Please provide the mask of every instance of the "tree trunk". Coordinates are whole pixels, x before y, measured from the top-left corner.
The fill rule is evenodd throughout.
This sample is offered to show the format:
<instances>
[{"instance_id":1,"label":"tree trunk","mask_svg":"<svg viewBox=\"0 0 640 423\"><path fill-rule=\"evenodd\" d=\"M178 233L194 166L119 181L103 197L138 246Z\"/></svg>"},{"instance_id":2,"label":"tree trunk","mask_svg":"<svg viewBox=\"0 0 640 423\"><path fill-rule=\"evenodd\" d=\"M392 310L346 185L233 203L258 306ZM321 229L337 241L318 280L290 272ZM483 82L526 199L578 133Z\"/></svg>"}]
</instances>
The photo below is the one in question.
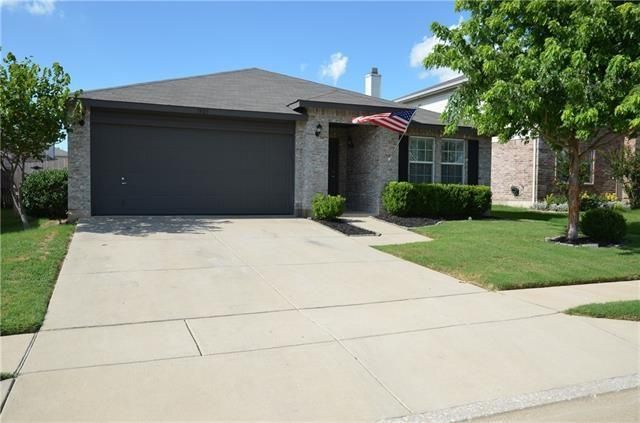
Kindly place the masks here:
<instances>
[{"instance_id":1,"label":"tree trunk","mask_svg":"<svg viewBox=\"0 0 640 423\"><path fill-rule=\"evenodd\" d=\"M20 191L21 186L24 181L24 160L21 166L19 165L11 168L11 179L12 183L11 188L11 196L14 207L20 218L23 228L26 229L30 226L25 212L22 206ZM16 180L16 172L20 170L20 184Z\"/></svg>"},{"instance_id":2,"label":"tree trunk","mask_svg":"<svg viewBox=\"0 0 640 423\"><path fill-rule=\"evenodd\" d=\"M568 192L567 196L568 204L568 220L567 239L571 242L576 242L578 238L578 228L580 213L580 164L579 145L578 140L575 138L569 141L568 150L569 169L568 186Z\"/></svg>"}]
</instances>

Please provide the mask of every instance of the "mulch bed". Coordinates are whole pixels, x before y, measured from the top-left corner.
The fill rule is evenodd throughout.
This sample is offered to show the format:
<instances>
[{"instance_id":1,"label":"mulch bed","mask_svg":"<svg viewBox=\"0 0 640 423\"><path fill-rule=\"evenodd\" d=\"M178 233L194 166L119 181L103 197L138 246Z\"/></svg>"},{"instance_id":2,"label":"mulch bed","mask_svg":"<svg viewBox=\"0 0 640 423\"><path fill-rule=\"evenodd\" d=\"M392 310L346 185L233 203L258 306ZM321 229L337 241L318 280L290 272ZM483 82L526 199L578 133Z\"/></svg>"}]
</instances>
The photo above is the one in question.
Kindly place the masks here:
<instances>
[{"instance_id":1,"label":"mulch bed","mask_svg":"<svg viewBox=\"0 0 640 423\"><path fill-rule=\"evenodd\" d=\"M404 227L417 227L434 225L440 222L440 220L422 217L403 217L385 214L382 214L375 217L378 219Z\"/></svg>"},{"instance_id":2,"label":"mulch bed","mask_svg":"<svg viewBox=\"0 0 640 423\"><path fill-rule=\"evenodd\" d=\"M352 224L345 220L341 219L335 220L317 220L317 222L329 227L342 233L348 236L375 236L380 235L375 232L362 228Z\"/></svg>"},{"instance_id":3,"label":"mulch bed","mask_svg":"<svg viewBox=\"0 0 640 423\"><path fill-rule=\"evenodd\" d=\"M569 242L565 236L559 236L555 237L549 237L545 238L545 241L550 242L557 244L569 246L579 247L579 246L596 248L601 247L612 247L618 245L612 244L600 244L587 237L580 237L574 242Z\"/></svg>"}]
</instances>

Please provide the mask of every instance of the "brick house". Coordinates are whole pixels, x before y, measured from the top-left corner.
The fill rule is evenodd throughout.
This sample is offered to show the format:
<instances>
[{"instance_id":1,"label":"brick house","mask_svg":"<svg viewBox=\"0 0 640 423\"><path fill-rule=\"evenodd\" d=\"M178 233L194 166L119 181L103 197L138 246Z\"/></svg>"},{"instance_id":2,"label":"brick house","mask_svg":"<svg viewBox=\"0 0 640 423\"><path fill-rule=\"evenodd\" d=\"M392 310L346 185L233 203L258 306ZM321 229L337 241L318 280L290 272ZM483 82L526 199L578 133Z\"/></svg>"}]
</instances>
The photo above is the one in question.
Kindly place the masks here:
<instances>
[{"instance_id":1,"label":"brick house","mask_svg":"<svg viewBox=\"0 0 640 423\"><path fill-rule=\"evenodd\" d=\"M491 186L494 203L527 207L538 201L542 201L546 195L558 191L555 185L557 166L556 155L540 137L526 143L518 139L514 139L504 144L499 143L494 138L491 148ZM593 152L589 160L589 181L582 186L584 191L596 193L615 193L621 200L624 196L623 187L612 178L605 158L609 150L620 148L625 143L635 148L635 140L626 140L620 138L601 150ZM464 75L398 98L396 102L440 113L444 111L449 98L456 88L465 83Z\"/></svg>"},{"instance_id":2,"label":"brick house","mask_svg":"<svg viewBox=\"0 0 640 423\"><path fill-rule=\"evenodd\" d=\"M69 136L69 210L72 217L95 215L176 214L195 214L308 215L312 198L317 192L345 195L349 210L377 214L380 210L382 189L388 181L407 179L425 182L438 181L490 185L491 141L478 136L472 128L462 127L454 137L443 138L439 114L421 109L417 112L405 137L400 141L397 133L372 125L352 125L355 116L405 109L405 105L379 98L380 76L375 69L366 77L368 95L253 68L242 70L83 92L84 118Z\"/></svg>"}]
</instances>

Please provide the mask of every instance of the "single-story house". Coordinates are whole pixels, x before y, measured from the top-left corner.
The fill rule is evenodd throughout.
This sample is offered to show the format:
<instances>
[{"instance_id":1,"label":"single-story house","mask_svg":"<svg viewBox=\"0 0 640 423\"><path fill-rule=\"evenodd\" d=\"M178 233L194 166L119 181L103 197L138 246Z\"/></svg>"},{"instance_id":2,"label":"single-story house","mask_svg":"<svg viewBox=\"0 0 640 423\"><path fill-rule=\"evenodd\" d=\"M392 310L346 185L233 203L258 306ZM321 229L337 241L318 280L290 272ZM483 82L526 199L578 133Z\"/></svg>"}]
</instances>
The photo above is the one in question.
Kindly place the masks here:
<instances>
[{"instance_id":1,"label":"single-story house","mask_svg":"<svg viewBox=\"0 0 640 423\"><path fill-rule=\"evenodd\" d=\"M493 139L491 150L491 186L494 203L528 207L537 202L542 201L548 194L557 192L556 181L557 164L556 155L542 138L535 138L527 143L520 139L514 139L502 144ZM636 141L621 137L604 148L593 152L589 160L589 172L588 181L583 185L583 190L594 193L615 193L620 199L624 198L623 187L612 178L610 168L605 157L610 150L620 148L625 144L636 149ZM409 107L415 107L439 113L443 112L452 93L467 80L463 75L400 97L394 100Z\"/></svg>"},{"instance_id":2,"label":"single-story house","mask_svg":"<svg viewBox=\"0 0 640 423\"><path fill-rule=\"evenodd\" d=\"M416 113L405 137L400 141L398 133L376 126L351 124L353 117L406 109L405 105L375 97L380 91L380 76L375 69L366 77L367 95L255 68L83 92L84 118L69 135L69 210L72 217L95 215L247 214L258 215L309 215L312 197L317 193L340 194L346 196L348 210L377 214L380 210L382 188L391 180L435 181L490 185L491 139L478 137L472 128L462 127L454 137L441 137L443 127L437 113L421 109Z\"/></svg>"}]
</instances>

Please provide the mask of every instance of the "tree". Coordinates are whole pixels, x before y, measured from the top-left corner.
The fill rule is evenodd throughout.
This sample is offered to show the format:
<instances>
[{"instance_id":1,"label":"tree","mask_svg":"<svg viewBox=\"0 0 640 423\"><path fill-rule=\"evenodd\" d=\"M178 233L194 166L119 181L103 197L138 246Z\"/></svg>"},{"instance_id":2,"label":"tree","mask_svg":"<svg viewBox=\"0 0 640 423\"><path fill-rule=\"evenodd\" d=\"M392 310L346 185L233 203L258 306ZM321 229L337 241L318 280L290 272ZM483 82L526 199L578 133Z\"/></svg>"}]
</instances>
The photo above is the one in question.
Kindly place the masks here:
<instances>
[{"instance_id":1,"label":"tree","mask_svg":"<svg viewBox=\"0 0 640 423\"><path fill-rule=\"evenodd\" d=\"M625 146L624 148L610 154L608 158L609 164L612 170L612 174L615 179L622 184L629 199L631 208L635 209L640 208L640 153L629 147Z\"/></svg>"},{"instance_id":2,"label":"tree","mask_svg":"<svg viewBox=\"0 0 640 423\"><path fill-rule=\"evenodd\" d=\"M27 58L19 62L12 53L8 53L0 66L0 128L2 169L9 174L12 182L11 193L13 204L22 222L24 228L28 227L28 221L22 204L20 188L24 178L25 162L30 159L40 159L46 150L63 139L80 113L79 92L72 92L69 87L70 77L57 62L49 68L42 68Z\"/></svg>"},{"instance_id":3,"label":"tree","mask_svg":"<svg viewBox=\"0 0 640 423\"><path fill-rule=\"evenodd\" d=\"M569 162L568 189L569 210L567 238L572 241L577 240L580 204L580 164L588 154L621 136L633 136L640 128L640 4L636 2L618 2L601 0L533 1L494 1L456 0L455 11L468 13L469 17L452 29L438 23L432 23L432 32L442 40L424 60L426 68L448 67L465 75L468 81L453 94L443 115L447 133L454 131L457 124L467 122L475 126L480 134L495 136L503 143L517 136L527 140L539 136L557 153L564 152Z\"/></svg>"}]
</instances>

